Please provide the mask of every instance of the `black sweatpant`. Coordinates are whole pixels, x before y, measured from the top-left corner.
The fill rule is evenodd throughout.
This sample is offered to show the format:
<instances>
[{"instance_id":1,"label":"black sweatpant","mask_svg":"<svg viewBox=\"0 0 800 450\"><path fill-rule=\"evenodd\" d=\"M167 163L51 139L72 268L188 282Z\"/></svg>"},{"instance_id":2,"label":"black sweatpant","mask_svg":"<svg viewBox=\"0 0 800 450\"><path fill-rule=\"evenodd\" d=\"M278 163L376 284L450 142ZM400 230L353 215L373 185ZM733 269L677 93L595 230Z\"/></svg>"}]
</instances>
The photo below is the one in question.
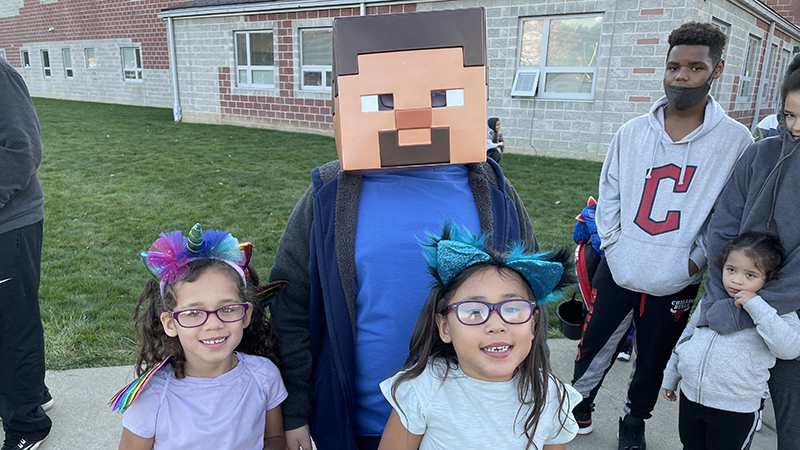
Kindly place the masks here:
<instances>
[{"instance_id":1,"label":"black sweatpant","mask_svg":"<svg viewBox=\"0 0 800 450\"><path fill-rule=\"evenodd\" d=\"M43 401L45 369L43 329L40 316L38 297L43 229L43 221L0 234L0 411L6 436L14 435L36 441L50 434L51 421L40 406Z\"/></svg>"},{"instance_id":2,"label":"black sweatpant","mask_svg":"<svg viewBox=\"0 0 800 450\"><path fill-rule=\"evenodd\" d=\"M672 295L660 297L635 292L619 287L614 281L605 259L601 259L593 280L592 286L594 293L585 322L582 338L579 344L572 383L587 401L593 402L602 382L624 343L632 324L636 326L634 341L637 356L632 368L625 405L625 412L635 417L646 419L651 417L651 413L659 394L664 371L672 350L687 323L689 313L699 289L699 284L691 285Z\"/></svg>"},{"instance_id":3,"label":"black sweatpant","mask_svg":"<svg viewBox=\"0 0 800 450\"><path fill-rule=\"evenodd\" d=\"M778 359L775 365L770 371L769 387L775 414L778 440L778 450L800 450L800 360L782 360Z\"/></svg>"},{"instance_id":4,"label":"black sweatpant","mask_svg":"<svg viewBox=\"0 0 800 450\"><path fill-rule=\"evenodd\" d=\"M745 413L733 412L711 408L691 401L681 392L679 410L679 431L684 450L744 450L750 448L758 417L757 412Z\"/></svg>"}]
</instances>

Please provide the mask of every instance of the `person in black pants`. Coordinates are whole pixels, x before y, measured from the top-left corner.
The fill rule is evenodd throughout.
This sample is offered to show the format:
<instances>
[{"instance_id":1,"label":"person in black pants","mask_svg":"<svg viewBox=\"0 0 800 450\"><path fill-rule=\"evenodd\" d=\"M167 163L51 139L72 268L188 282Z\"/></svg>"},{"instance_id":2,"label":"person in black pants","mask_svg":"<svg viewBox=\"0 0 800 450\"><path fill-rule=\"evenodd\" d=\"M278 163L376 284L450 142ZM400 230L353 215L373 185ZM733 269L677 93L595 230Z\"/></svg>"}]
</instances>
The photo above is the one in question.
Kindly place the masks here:
<instances>
[{"instance_id":1,"label":"person in black pants","mask_svg":"<svg viewBox=\"0 0 800 450\"><path fill-rule=\"evenodd\" d=\"M9 63L0 58L0 130L0 242L0 415L5 433L4 450L34 450L49 435L52 423L41 405L52 405L52 400L45 385L44 339L38 301L43 230L43 194L37 175L37 169L42 157L41 139L38 118L23 79Z\"/></svg>"},{"instance_id":2,"label":"person in black pants","mask_svg":"<svg viewBox=\"0 0 800 450\"><path fill-rule=\"evenodd\" d=\"M612 141L601 172L595 221L605 254L593 279L593 292L575 365L572 383L585 399L572 410L583 435L591 431L593 402L604 377L622 346L632 322L635 326L636 359L633 366L622 418L619 422L619 450L645 450L645 419L650 418L658 396L663 373L672 349L686 324L707 264L703 237L715 202L738 158L753 141L749 130L729 117L708 93L712 82L721 76L725 64L721 57L727 37L710 23L688 22L670 33L663 83L665 96L656 101L648 114L629 121L620 128Z\"/></svg>"}]
</instances>

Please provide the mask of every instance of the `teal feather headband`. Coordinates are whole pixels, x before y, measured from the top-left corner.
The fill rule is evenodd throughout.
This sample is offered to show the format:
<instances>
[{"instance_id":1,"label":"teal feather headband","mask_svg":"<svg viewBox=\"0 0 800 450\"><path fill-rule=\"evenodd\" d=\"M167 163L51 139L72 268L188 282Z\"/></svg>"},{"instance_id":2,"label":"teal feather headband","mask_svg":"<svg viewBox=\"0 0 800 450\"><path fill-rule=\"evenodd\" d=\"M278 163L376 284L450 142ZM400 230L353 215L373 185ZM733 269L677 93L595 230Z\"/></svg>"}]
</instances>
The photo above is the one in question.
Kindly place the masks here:
<instances>
[{"instance_id":1,"label":"teal feather headband","mask_svg":"<svg viewBox=\"0 0 800 450\"><path fill-rule=\"evenodd\" d=\"M531 253L526 251L522 243L513 244L509 253L500 253L492 249L488 242L489 236L486 232L478 236L466 229L447 221L440 236L427 233L427 239L420 242L430 273L444 286L448 286L457 275L470 266L481 264L507 267L519 273L529 284L534 294L537 305L545 303L555 297L554 293L560 290L574 281L574 265L571 259L571 252L565 249L542 253Z\"/></svg>"}]
</instances>

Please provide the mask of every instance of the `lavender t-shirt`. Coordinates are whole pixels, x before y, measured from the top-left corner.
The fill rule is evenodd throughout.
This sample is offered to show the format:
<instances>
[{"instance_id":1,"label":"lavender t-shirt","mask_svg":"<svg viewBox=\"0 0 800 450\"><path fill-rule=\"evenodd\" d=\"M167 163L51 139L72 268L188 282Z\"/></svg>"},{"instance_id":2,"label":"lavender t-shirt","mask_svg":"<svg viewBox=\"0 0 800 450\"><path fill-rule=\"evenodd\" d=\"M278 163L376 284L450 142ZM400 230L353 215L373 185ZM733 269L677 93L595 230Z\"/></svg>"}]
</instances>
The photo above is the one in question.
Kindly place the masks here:
<instances>
[{"instance_id":1,"label":"lavender t-shirt","mask_svg":"<svg viewBox=\"0 0 800 450\"><path fill-rule=\"evenodd\" d=\"M177 380L170 364L165 365L154 374L139 396L124 413L122 422L124 427L136 435L146 438L155 436L154 449L199 448L263 449L266 412L280 405L288 395L278 369L268 358L237 353L239 363L234 369L215 378L203 378L187 377Z\"/></svg>"}]
</instances>

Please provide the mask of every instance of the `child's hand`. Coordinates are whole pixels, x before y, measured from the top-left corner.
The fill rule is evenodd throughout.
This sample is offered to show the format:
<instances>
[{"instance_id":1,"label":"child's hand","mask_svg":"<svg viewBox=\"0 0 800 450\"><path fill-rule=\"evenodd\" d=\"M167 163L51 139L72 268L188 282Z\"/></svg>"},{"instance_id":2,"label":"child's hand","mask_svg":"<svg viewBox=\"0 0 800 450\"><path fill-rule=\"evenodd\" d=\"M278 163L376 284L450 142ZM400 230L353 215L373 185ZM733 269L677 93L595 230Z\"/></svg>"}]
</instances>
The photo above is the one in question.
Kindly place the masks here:
<instances>
[{"instance_id":1,"label":"child's hand","mask_svg":"<svg viewBox=\"0 0 800 450\"><path fill-rule=\"evenodd\" d=\"M664 388L662 388L662 396L667 400L671 402L676 402L677 398L675 391Z\"/></svg>"},{"instance_id":2,"label":"child's hand","mask_svg":"<svg viewBox=\"0 0 800 450\"><path fill-rule=\"evenodd\" d=\"M743 290L736 293L734 297L736 307L741 307L745 304L751 299L757 295L755 292Z\"/></svg>"}]
</instances>

